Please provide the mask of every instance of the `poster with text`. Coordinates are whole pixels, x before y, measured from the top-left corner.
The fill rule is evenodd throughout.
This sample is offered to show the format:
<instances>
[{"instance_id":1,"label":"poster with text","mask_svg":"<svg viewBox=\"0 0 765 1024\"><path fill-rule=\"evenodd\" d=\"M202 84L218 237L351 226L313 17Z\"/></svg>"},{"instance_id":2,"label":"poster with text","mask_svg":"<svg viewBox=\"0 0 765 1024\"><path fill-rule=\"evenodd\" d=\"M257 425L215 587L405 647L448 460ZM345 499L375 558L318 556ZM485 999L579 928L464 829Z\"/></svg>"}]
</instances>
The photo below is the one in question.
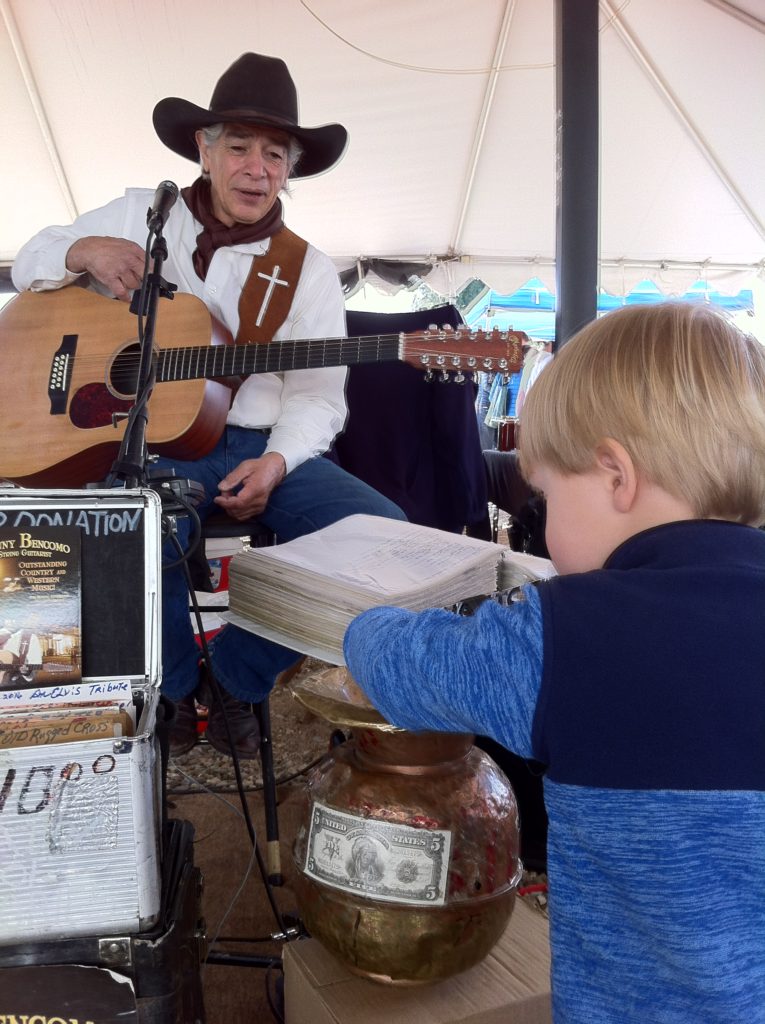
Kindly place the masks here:
<instances>
[{"instance_id":1,"label":"poster with text","mask_svg":"<svg viewBox=\"0 0 765 1024\"><path fill-rule=\"evenodd\" d=\"M50 527L10 528L0 528L0 689L5 690L79 681L82 674L80 532L76 527Z\"/></svg>"}]
</instances>

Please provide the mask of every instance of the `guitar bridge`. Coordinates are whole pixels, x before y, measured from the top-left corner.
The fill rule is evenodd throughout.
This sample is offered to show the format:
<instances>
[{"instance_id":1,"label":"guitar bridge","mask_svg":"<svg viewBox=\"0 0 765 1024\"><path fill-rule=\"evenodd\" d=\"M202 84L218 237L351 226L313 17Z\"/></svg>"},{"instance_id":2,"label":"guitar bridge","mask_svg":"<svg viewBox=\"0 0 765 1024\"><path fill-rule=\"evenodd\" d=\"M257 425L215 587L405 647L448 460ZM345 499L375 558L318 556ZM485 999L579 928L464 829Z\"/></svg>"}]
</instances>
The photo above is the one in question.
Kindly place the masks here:
<instances>
[{"instance_id":1,"label":"guitar bridge","mask_svg":"<svg viewBox=\"0 0 765 1024\"><path fill-rule=\"evenodd\" d=\"M48 393L50 401L50 410L52 415L60 415L66 412L78 336L73 334L63 336L61 345L53 357L49 376Z\"/></svg>"}]
</instances>

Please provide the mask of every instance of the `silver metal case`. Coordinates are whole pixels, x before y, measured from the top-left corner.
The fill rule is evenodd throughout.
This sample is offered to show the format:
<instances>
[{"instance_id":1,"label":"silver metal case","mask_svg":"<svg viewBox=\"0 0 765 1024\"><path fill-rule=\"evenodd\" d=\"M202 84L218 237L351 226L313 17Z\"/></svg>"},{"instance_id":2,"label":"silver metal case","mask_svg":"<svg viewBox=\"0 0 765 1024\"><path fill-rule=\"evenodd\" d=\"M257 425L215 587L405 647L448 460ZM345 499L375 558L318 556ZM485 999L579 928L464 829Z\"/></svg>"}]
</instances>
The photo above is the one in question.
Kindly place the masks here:
<instances>
[{"instance_id":1,"label":"silver metal case","mask_svg":"<svg viewBox=\"0 0 765 1024\"><path fill-rule=\"evenodd\" d=\"M161 594L161 502L151 490L48 491L0 489L0 525L78 525L81 534L82 668L81 692L106 697L127 693L137 711L135 736L0 749L0 944L98 934L130 934L148 929L156 922L160 905L160 761L155 730L161 673L160 608ZM12 693L0 692L0 712L13 698Z\"/></svg>"}]
</instances>

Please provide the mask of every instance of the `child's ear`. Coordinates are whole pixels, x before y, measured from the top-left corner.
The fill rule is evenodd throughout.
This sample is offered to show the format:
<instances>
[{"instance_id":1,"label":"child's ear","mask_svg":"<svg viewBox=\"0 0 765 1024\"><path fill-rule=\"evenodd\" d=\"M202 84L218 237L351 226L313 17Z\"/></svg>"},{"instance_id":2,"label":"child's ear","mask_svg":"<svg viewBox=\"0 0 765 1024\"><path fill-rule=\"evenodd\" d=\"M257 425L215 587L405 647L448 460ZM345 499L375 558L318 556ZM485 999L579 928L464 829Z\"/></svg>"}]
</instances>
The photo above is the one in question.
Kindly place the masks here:
<instances>
[{"instance_id":1,"label":"child's ear","mask_svg":"<svg viewBox=\"0 0 765 1024\"><path fill-rule=\"evenodd\" d=\"M638 492L638 475L633 460L623 445L611 438L605 438L597 446L595 452L596 466L602 473L616 512L629 512L633 506Z\"/></svg>"}]
</instances>

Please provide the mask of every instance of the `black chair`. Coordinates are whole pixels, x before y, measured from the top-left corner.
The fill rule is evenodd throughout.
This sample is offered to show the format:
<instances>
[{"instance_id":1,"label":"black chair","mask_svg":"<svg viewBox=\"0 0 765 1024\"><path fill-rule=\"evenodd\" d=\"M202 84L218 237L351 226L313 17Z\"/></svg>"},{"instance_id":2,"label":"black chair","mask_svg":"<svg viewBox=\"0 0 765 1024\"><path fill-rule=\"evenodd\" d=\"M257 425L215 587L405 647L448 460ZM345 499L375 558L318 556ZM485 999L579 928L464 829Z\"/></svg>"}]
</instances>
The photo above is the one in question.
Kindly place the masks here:
<instances>
[{"instance_id":1,"label":"black chair","mask_svg":"<svg viewBox=\"0 0 765 1024\"><path fill-rule=\"evenodd\" d=\"M512 549L543 557L549 557L544 537L546 511L544 499L534 492L520 472L517 451L484 450L483 455L490 508L490 529L488 533L473 532L472 536L481 536L485 539L498 540L500 510L509 515L508 539Z\"/></svg>"},{"instance_id":2,"label":"black chair","mask_svg":"<svg viewBox=\"0 0 765 1024\"><path fill-rule=\"evenodd\" d=\"M203 521L201 542L191 558L189 564L194 589L199 592L210 593L215 591L206 550L206 541L221 539L242 539L250 547L263 547L276 543L276 538L272 531L265 526L257 518L246 521L235 520L223 511L214 512ZM221 605L218 610L227 610L228 605Z\"/></svg>"}]
</instances>

